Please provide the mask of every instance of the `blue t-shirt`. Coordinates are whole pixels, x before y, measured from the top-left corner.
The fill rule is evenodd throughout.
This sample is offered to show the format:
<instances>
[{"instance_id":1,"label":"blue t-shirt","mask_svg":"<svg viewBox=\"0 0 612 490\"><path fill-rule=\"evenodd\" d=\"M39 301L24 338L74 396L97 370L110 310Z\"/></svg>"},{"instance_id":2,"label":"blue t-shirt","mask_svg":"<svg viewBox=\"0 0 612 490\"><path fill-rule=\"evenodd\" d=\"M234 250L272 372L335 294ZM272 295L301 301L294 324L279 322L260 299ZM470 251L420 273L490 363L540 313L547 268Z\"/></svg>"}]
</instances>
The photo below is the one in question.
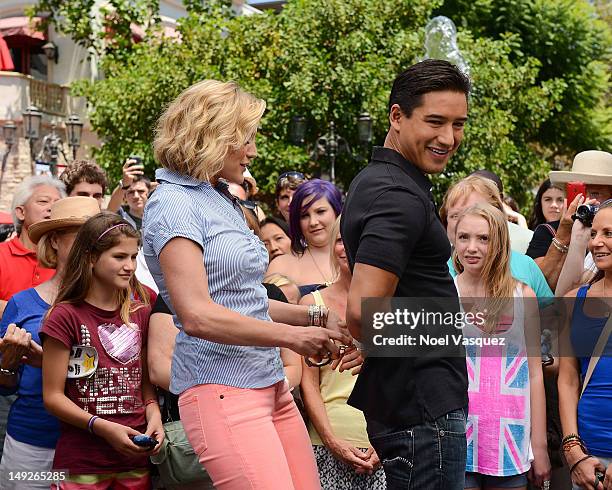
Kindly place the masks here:
<instances>
[{"instance_id":1,"label":"blue t-shirt","mask_svg":"<svg viewBox=\"0 0 612 490\"><path fill-rule=\"evenodd\" d=\"M534 291L540 306L546 306L549 302L545 299L555 297L548 284L544 275L539 267L531 257L511 250L510 263L510 267L513 278L529 286ZM453 266L452 259L449 259L448 264L450 274L454 278L457 274Z\"/></svg>"},{"instance_id":2,"label":"blue t-shirt","mask_svg":"<svg viewBox=\"0 0 612 490\"><path fill-rule=\"evenodd\" d=\"M612 337L610 337L594 370L591 378L585 390L578 403L577 412L578 431L588 450L592 455L608 458L612 458L612 448L610 444L612 437ZM587 352L593 352L596 344L608 319L607 317L598 318L585 315L583 311L583 305L590 285L585 285L578 290L572 316L570 334L571 343L574 351L578 353L582 380L584 379L590 360L590 356L583 356Z\"/></svg>"},{"instance_id":3,"label":"blue t-shirt","mask_svg":"<svg viewBox=\"0 0 612 490\"><path fill-rule=\"evenodd\" d=\"M35 446L49 448L55 448L59 435L59 421L44 409L42 390L42 369L23 364L19 368L20 376L16 391L18 398L12 405L9 414L7 425L7 433L17 441ZM0 336L4 336L9 324L13 323L31 333L32 339L40 345L39 331L42 325L42 321L50 306L38 294L33 287L13 295L8 302L0 323ZM0 394L13 394L15 390L2 389Z\"/></svg>"}]
</instances>

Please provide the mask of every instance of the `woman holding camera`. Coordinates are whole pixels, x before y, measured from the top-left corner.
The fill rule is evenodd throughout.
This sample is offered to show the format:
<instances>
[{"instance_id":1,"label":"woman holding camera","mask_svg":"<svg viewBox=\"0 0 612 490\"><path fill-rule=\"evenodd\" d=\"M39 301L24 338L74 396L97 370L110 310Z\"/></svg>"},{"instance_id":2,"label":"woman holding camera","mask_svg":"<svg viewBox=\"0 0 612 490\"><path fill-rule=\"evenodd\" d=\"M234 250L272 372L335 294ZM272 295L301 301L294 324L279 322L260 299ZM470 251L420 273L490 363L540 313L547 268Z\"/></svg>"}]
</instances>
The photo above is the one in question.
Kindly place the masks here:
<instances>
[{"instance_id":1,"label":"woman holding camera","mask_svg":"<svg viewBox=\"0 0 612 490\"><path fill-rule=\"evenodd\" d=\"M590 283L567 293L564 297L574 299L572 307L568 308L570 320L561 339L561 354L558 381L561 419L563 430L563 453L569 465L574 488L602 490L612 488L612 357L612 322L610 314L612 272L612 202L608 201L603 203L593 219L588 246L599 272Z\"/></svg>"}]
</instances>

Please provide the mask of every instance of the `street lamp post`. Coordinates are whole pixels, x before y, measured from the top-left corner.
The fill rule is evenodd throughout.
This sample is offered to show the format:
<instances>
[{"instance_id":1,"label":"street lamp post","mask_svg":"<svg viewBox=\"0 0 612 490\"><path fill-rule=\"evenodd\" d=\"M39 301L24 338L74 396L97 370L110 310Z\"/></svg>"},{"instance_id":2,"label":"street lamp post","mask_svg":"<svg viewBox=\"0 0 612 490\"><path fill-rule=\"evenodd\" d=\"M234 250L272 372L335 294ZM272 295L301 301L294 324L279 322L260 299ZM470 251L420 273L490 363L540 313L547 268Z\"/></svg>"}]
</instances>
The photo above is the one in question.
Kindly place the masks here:
<instances>
[{"instance_id":1,"label":"street lamp post","mask_svg":"<svg viewBox=\"0 0 612 490\"><path fill-rule=\"evenodd\" d=\"M71 114L66 122L66 128L68 141L68 145L71 147L73 155L73 160L76 160L77 152L81 142L82 131L84 124L76 114Z\"/></svg>"},{"instance_id":2,"label":"street lamp post","mask_svg":"<svg viewBox=\"0 0 612 490\"><path fill-rule=\"evenodd\" d=\"M42 113L34 106L29 106L23 113L23 119L25 138L29 141L31 164L31 172L33 176L35 173L35 160L33 148L35 143L40 137L40 130L42 118Z\"/></svg>"},{"instance_id":3,"label":"street lamp post","mask_svg":"<svg viewBox=\"0 0 612 490\"><path fill-rule=\"evenodd\" d=\"M4 178L8 157L10 153L15 142L16 126L13 121L7 121L3 127L3 138L6 145L6 149L3 155L0 173L0 195L1 193L1 189Z\"/></svg>"},{"instance_id":4,"label":"street lamp post","mask_svg":"<svg viewBox=\"0 0 612 490\"><path fill-rule=\"evenodd\" d=\"M316 160L320 156L326 156L330 163L330 181L335 184L335 170L336 160L339 154L346 153L354 157L354 154L345 138L337 132L335 121L330 121L328 131L323 135L317 137L314 149L310 157ZM307 126L306 118L301 115L297 115L292 118L290 129L290 138L292 143L299 146L304 145ZM360 143L366 147L371 141L372 137L372 121L371 117L366 111L358 115L357 122L358 138Z\"/></svg>"}]
</instances>

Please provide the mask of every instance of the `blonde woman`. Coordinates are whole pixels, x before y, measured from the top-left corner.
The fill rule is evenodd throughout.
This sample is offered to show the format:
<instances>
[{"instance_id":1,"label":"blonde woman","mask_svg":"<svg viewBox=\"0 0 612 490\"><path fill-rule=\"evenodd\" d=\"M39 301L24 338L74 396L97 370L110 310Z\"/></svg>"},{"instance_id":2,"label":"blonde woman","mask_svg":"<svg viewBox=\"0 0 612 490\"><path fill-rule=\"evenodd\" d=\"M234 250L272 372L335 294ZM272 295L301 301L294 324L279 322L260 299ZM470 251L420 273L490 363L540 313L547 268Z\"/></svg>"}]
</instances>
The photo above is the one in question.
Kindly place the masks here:
<instances>
[{"instance_id":1,"label":"blonde woman","mask_svg":"<svg viewBox=\"0 0 612 490\"><path fill-rule=\"evenodd\" d=\"M512 277L510 269L510 243L505 213L488 204L477 204L463 211L457 218L454 242L453 262L458 274L455 281L464 311L471 311L476 319L473 323L468 323L463 330L464 338L481 338L491 342L479 347L470 344L465 348L469 383L469 406L466 432L468 445L465 488L475 489L516 488L526 489L528 473L535 487L550 487L550 464L547 450L545 400L541 362L538 350L540 339L537 302L532 289ZM526 353L528 344L536 355Z\"/></svg>"},{"instance_id":2,"label":"blonde woman","mask_svg":"<svg viewBox=\"0 0 612 490\"><path fill-rule=\"evenodd\" d=\"M155 157L163 168L157 171L156 178L161 184L146 205L144 227L144 254L163 299L178 319L179 330L173 356L169 391L179 395L179 411L190 442L218 490L319 488L317 469L303 422L289 392L278 347L286 347L302 355L314 356L337 355L338 349L332 340L351 341L344 333L324 328L292 326L286 323L325 325L326 310L310 311L305 307L269 302L261 280L268 264L268 253L260 240L247 226L244 214L227 188L227 182L243 183L245 171L257 155L255 136L266 103L243 90L237 84L206 80L184 90L168 107L159 119L154 144Z\"/></svg>"},{"instance_id":3,"label":"blonde woman","mask_svg":"<svg viewBox=\"0 0 612 490\"><path fill-rule=\"evenodd\" d=\"M305 406L309 419L308 427L316 458L323 490L335 490L341 488L372 490L385 488L385 476L377 455L369 442L366 430L366 423L363 413L347 404L348 398L357 380L356 371L352 372L347 368L349 356L355 358L352 351L343 360L343 366L338 370L332 369L336 366L309 367L304 363L301 388ZM330 261L335 280L329 287L319 291L315 291L301 299L301 304L313 304L322 305L345 312L351 279L351 275L339 228L340 217L332 227L330 233Z\"/></svg>"}]
</instances>

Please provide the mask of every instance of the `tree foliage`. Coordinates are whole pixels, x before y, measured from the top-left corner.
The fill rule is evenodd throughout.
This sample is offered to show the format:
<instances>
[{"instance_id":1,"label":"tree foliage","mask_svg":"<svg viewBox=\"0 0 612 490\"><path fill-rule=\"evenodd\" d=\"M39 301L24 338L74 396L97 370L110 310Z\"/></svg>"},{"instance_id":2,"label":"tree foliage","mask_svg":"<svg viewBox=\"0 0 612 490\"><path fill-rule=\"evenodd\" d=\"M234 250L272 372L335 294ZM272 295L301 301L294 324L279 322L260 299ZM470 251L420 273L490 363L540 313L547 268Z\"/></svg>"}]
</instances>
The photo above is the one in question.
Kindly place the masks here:
<instances>
[{"instance_id":1,"label":"tree foliage","mask_svg":"<svg viewBox=\"0 0 612 490\"><path fill-rule=\"evenodd\" d=\"M150 173L155 166L151 151L154 125L165 105L187 86L205 78L235 80L268 103L257 142L259 157L252 169L263 192L271 192L278 173L291 168L314 174L326 161L311 162L310 149L290 145L287 132L292 115L302 114L308 121L307 141L326 132L332 120L354 150L366 155L357 140L356 115L367 110L374 120L374 144L382 144L388 127L387 100L392 81L402 69L423 58L424 25L437 12L451 12L460 22L459 46L470 63L474 89L470 102L470 119L462 147L445 174L434 181L438 196L450 181L479 168L490 168L501 174L510 193L525 205L531 189L549 169L544 157L588 148L605 147L610 138L610 127L595 122L606 117L603 101L607 86L604 43L609 31L589 16L592 12L578 0L580 7L571 9L564 0L522 0L520 9L513 0L291 0L281 12L235 18L228 14L227 3L188 1L189 15L179 21L180 41L153 34L145 43L133 44L119 53L108 52L101 60L105 78L94 83L80 82L74 89L89 101L91 123L104 142L95 157L117 178L124 158L135 152L143 153ZM343 156L337 162L337 177L346 186L367 159ZM560 27L538 34L538 30L559 19L560 12L572 15L575 25L565 20ZM493 28L505 4L504 28ZM540 6L559 4L557 14ZM46 5L57 0L40 0Z\"/></svg>"}]
</instances>

